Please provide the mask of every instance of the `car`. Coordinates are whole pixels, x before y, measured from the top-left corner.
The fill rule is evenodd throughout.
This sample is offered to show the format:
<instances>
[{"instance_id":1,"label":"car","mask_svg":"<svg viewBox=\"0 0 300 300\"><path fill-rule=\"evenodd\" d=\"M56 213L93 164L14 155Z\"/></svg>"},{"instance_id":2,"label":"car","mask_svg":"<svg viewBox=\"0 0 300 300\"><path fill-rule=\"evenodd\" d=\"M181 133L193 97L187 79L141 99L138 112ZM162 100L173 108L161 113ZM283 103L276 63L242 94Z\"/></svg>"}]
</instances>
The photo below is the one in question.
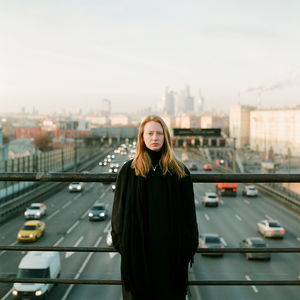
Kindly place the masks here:
<instances>
[{"instance_id":1,"label":"car","mask_svg":"<svg viewBox=\"0 0 300 300\"><path fill-rule=\"evenodd\" d=\"M225 248L225 245L221 238L219 234L213 233L206 233L204 234L200 234L199 239L199 248ZM225 254L221 253L201 253L202 255L217 256L222 256Z\"/></svg>"},{"instance_id":2,"label":"car","mask_svg":"<svg viewBox=\"0 0 300 300\"><path fill-rule=\"evenodd\" d=\"M98 220L103 221L101 220L106 220L108 216L107 211L104 204L100 203L95 203L90 210L88 215L89 217L89 221L93 221Z\"/></svg>"},{"instance_id":3,"label":"car","mask_svg":"<svg viewBox=\"0 0 300 300\"><path fill-rule=\"evenodd\" d=\"M83 189L83 184L79 182L72 182L69 186L69 191L72 192L81 192Z\"/></svg>"},{"instance_id":4,"label":"car","mask_svg":"<svg viewBox=\"0 0 300 300\"><path fill-rule=\"evenodd\" d=\"M107 161L104 160L99 162L99 166L106 166L107 165Z\"/></svg>"},{"instance_id":5,"label":"car","mask_svg":"<svg viewBox=\"0 0 300 300\"><path fill-rule=\"evenodd\" d=\"M45 204L41 203L32 203L26 210L24 213L25 218L28 219L39 219L43 216L45 216L47 211L47 207Z\"/></svg>"},{"instance_id":6,"label":"car","mask_svg":"<svg viewBox=\"0 0 300 300\"><path fill-rule=\"evenodd\" d=\"M117 173L118 172L119 164L117 163L112 163L110 164L109 173Z\"/></svg>"},{"instance_id":7,"label":"car","mask_svg":"<svg viewBox=\"0 0 300 300\"><path fill-rule=\"evenodd\" d=\"M45 231L46 226L44 222L37 220L29 220L31 221L26 221L20 229L17 235L17 240L20 242L34 242L39 238L43 236Z\"/></svg>"},{"instance_id":8,"label":"car","mask_svg":"<svg viewBox=\"0 0 300 300\"><path fill-rule=\"evenodd\" d=\"M112 236L110 230L107 234L106 241L106 243L108 247L112 247L112 243L113 245L112 240Z\"/></svg>"},{"instance_id":9,"label":"car","mask_svg":"<svg viewBox=\"0 0 300 300\"><path fill-rule=\"evenodd\" d=\"M257 197L258 195L258 190L255 186L251 185L246 185L248 186L245 186L242 192L243 196L253 197Z\"/></svg>"},{"instance_id":10,"label":"car","mask_svg":"<svg viewBox=\"0 0 300 300\"><path fill-rule=\"evenodd\" d=\"M267 248L268 245L266 243L262 238L258 237L250 237L245 239L240 242L240 248L260 248L264 249ZM248 260L253 259L258 259L269 260L272 258L271 257L270 253L266 252L256 252L254 253L245 253L246 257Z\"/></svg>"},{"instance_id":11,"label":"car","mask_svg":"<svg viewBox=\"0 0 300 300\"><path fill-rule=\"evenodd\" d=\"M203 170L206 171L212 171L213 169L212 165L208 164L206 164L203 166Z\"/></svg>"},{"instance_id":12,"label":"car","mask_svg":"<svg viewBox=\"0 0 300 300\"><path fill-rule=\"evenodd\" d=\"M283 238L285 234L285 230L280 223L276 220L263 220L257 223L257 229L264 237L277 238Z\"/></svg>"},{"instance_id":13,"label":"car","mask_svg":"<svg viewBox=\"0 0 300 300\"><path fill-rule=\"evenodd\" d=\"M193 171L194 170L198 170L198 168L197 164L193 163L192 162L189 166L189 169Z\"/></svg>"},{"instance_id":14,"label":"car","mask_svg":"<svg viewBox=\"0 0 300 300\"><path fill-rule=\"evenodd\" d=\"M203 198L202 203L205 206L215 206L217 207L219 203L219 198L217 194L213 192L206 192Z\"/></svg>"},{"instance_id":15,"label":"car","mask_svg":"<svg viewBox=\"0 0 300 300\"><path fill-rule=\"evenodd\" d=\"M113 192L115 192L116 188L116 185L114 184L113 183L111 187Z\"/></svg>"}]
</instances>

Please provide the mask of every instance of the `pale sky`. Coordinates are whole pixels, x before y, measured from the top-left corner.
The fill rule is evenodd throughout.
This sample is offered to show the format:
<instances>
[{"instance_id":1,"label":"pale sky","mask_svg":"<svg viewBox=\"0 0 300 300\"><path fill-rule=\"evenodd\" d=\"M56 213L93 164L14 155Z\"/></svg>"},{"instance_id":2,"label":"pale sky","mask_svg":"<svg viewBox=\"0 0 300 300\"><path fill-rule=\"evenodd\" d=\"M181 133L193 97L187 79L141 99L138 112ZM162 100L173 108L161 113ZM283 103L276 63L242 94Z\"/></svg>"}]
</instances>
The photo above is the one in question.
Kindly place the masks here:
<instances>
[{"instance_id":1,"label":"pale sky","mask_svg":"<svg viewBox=\"0 0 300 300\"><path fill-rule=\"evenodd\" d=\"M81 108L85 111L100 110L102 98L111 99L113 112L133 112L144 107L152 106L160 101L165 85L177 92L189 83L193 96L200 87L205 100L205 106L207 110L228 111L229 107L237 103L240 92L240 104L256 105L258 100L258 92L262 91L262 107L277 107L300 104L300 0L209 0L205 1L197 0L122 0L0 0L0 112L20 111L22 106L31 112L33 105L42 113L58 111L62 109L73 111Z\"/></svg>"}]
</instances>

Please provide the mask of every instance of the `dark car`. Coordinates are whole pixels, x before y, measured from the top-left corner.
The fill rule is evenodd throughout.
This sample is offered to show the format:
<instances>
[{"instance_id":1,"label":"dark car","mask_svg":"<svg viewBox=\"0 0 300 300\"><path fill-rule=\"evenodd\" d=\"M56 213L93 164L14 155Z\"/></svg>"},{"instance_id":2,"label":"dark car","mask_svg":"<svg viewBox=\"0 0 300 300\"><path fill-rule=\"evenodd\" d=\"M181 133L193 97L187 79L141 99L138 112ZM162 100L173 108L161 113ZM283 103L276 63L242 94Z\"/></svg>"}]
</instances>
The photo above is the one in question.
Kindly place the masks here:
<instances>
[{"instance_id":1,"label":"dark car","mask_svg":"<svg viewBox=\"0 0 300 300\"><path fill-rule=\"evenodd\" d=\"M104 205L105 204L98 203L100 204L94 204L90 210L88 215L89 217L89 221L93 221L100 220L98 221L106 220L108 216L107 211Z\"/></svg>"},{"instance_id":2,"label":"dark car","mask_svg":"<svg viewBox=\"0 0 300 300\"><path fill-rule=\"evenodd\" d=\"M189 166L189 168L191 171L198 170L198 168L197 164L193 163L192 162Z\"/></svg>"},{"instance_id":3,"label":"dark car","mask_svg":"<svg viewBox=\"0 0 300 300\"><path fill-rule=\"evenodd\" d=\"M258 237L250 237L243 240L240 243L240 247L243 248L256 248L263 249L267 248L267 244L266 243L262 238ZM270 253L264 252L258 253L260 252L257 252L253 253L245 253L246 257L248 260L253 259L257 259L270 260L271 258Z\"/></svg>"},{"instance_id":4,"label":"dark car","mask_svg":"<svg viewBox=\"0 0 300 300\"><path fill-rule=\"evenodd\" d=\"M206 234L201 234L199 237L199 248L225 248L225 246L219 234L209 233L204 233ZM217 256L223 256L223 253L202 253L202 255Z\"/></svg>"}]
</instances>

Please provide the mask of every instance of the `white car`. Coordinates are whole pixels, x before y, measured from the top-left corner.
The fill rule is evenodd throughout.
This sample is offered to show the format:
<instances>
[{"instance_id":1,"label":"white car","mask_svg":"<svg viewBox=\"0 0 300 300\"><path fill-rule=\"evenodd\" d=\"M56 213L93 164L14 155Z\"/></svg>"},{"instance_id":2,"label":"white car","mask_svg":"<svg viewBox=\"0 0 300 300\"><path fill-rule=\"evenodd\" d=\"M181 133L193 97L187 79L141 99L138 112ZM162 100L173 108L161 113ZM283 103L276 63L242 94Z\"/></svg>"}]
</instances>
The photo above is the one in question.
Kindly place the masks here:
<instances>
[{"instance_id":1,"label":"white car","mask_svg":"<svg viewBox=\"0 0 300 300\"><path fill-rule=\"evenodd\" d=\"M202 204L205 206L215 206L217 207L219 203L219 198L217 194L213 192L206 192L203 198Z\"/></svg>"},{"instance_id":2,"label":"white car","mask_svg":"<svg viewBox=\"0 0 300 300\"><path fill-rule=\"evenodd\" d=\"M26 210L24 213L25 218L28 219L39 219L43 216L45 216L47 211L47 207L45 204L41 203L32 203Z\"/></svg>"},{"instance_id":3,"label":"white car","mask_svg":"<svg viewBox=\"0 0 300 300\"><path fill-rule=\"evenodd\" d=\"M249 186L245 186L242 192L243 195L246 196L250 197L254 197L258 196L258 190L255 186L251 185L247 185Z\"/></svg>"},{"instance_id":4,"label":"white car","mask_svg":"<svg viewBox=\"0 0 300 300\"><path fill-rule=\"evenodd\" d=\"M83 184L79 182L72 182L69 186L69 191L72 192L81 192L83 189Z\"/></svg>"},{"instance_id":5,"label":"white car","mask_svg":"<svg viewBox=\"0 0 300 300\"><path fill-rule=\"evenodd\" d=\"M278 221L274 220L263 220L258 223L257 224L257 230L265 237L276 237L283 238L285 233L285 230Z\"/></svg>"}]
</instances>

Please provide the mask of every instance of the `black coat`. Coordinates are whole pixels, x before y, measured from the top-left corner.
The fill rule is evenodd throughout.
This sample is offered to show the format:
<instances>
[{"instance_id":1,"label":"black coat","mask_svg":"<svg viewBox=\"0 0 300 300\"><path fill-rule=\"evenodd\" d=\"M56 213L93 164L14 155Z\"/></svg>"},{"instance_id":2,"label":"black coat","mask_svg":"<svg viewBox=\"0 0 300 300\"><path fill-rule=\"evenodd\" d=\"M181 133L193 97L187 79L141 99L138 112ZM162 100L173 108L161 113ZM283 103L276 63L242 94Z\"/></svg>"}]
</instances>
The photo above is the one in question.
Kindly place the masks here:
<instances>
[{"instance_id":1,"label":"black coat","mask_svg":"<svg viewBox=\"0 0 300 300\"><path fill-rule=\"evenodd\" d=\"M135 175L135 171L131 167L132 161L128 161L121 169L117 179L112 215L112 233L113 245L121 254L121 274L123 285L138 299L175 299L175 295L183 296L186 294L188 265L192 260L198 245L198 229L195 211L193 187L189 171L185 168L187 176L180 180L174 173L163 176L159 166L155 171L151 170L145 179Z\"/></svg>"}]
</instances>

